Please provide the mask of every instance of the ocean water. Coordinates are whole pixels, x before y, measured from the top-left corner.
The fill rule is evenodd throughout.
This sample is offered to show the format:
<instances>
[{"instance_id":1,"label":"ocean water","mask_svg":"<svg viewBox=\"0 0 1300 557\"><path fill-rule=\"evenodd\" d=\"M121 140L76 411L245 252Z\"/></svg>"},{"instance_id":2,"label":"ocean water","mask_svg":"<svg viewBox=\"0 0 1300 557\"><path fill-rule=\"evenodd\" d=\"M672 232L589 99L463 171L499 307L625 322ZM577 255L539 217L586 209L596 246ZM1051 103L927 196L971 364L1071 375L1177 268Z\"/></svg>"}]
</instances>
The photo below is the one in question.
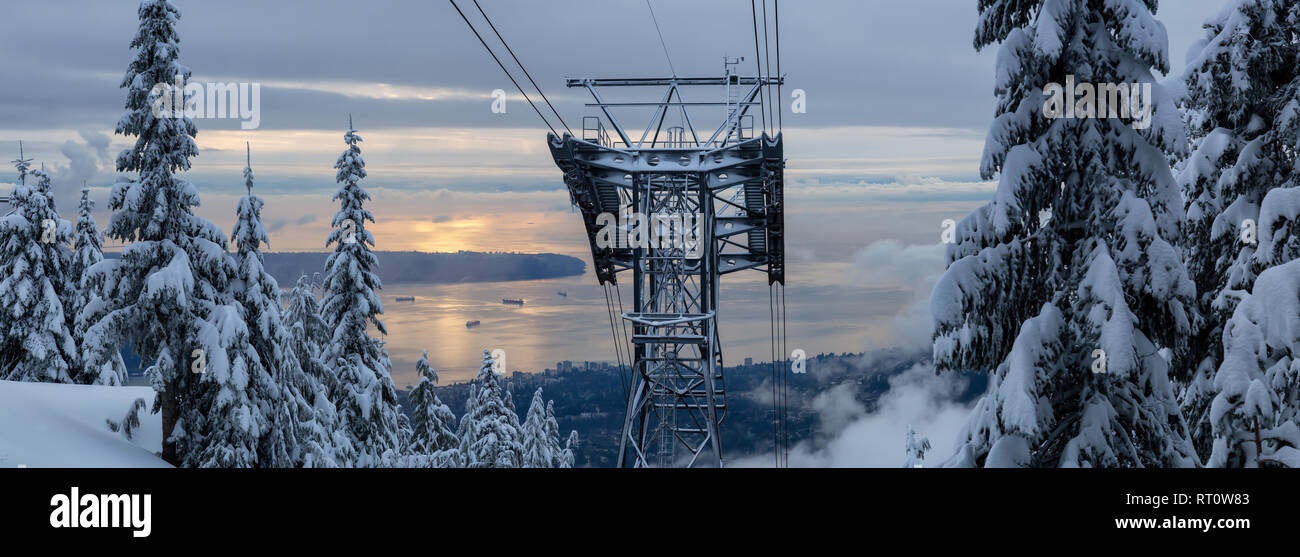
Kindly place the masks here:
<instances>
[{"instance_id":1,"label":"ocean water","mask_svg":"<svg viewBox=\"0 0 1300 557\"><path fill-rule=\"evenodd\" d=\"M539 372L561 361L616 361L604 292L591 272L582 276L532 281L453 284L388 284L380 293L385 312L381 318L389 333L383 340L393 363L393 378L399 388L417 381L414 365L425 348L443 384L470 380L476 375L484 350L505 350L508 371ZM906 302L907 292L845 285L844 272L833 265L810 265L791 269L787 291L787 349L803 349L809 356L822 352L857 352L874 342L887 343L889 318ZM768 285L761 273L741 273L724 277L719 312L724 358L729 366L751 356L756 361L771 361ZM624 285L624 309L631 310L631 287ZM524 306L503 305L502 298L524 298ZM467 329L466 321L479 320L481 325ZM413 295L414 301L395 301Z\"/></svg>"}]
</instances>

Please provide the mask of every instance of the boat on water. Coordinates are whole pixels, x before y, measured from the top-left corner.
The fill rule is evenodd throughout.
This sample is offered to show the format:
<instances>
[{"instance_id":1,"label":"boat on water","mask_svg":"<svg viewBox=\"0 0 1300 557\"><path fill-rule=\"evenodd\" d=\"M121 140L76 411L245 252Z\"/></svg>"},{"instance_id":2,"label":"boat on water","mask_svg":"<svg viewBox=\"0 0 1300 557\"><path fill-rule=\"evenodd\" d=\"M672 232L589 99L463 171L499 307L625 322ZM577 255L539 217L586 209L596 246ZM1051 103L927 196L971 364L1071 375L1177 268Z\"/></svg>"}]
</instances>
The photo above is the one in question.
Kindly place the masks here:
<instances>
[{"instance_id":1,"label":"boat on water","mask_svg":"<svg viewBox=\"0 0 1300 557\"><path fill-rule=\"evenodd\" d=\"M416 297L412 296L398 296L394 299L399 302L410 301L414 301Z\"/></svg>"},{"instance_id":2,"label":"boat on water","mask_svg":"<svg viewBox=\"0 0 1300 557\"><path fill-rule=\"evenodd\" d=\"M469 328L473 328L478 326L481 324L479 320L472 320L466 322L466 327Z\"/></svg>"},{"instance_id":3,"label":"boat on water","mask_svg":"<svg viewBox=\"0 0 1300 557\"><path fill-rule=\"evenodd\" d=\"M567 299L567 293L562 291L556 293L562 297L566 297Z\"/></svg>"},{"instance_id":4,"label":"boat on water","mask_svg":"<svg viewBox=\"0 0 1300 557\"><path fill-rule=\"evenodd\" d=\"M517 305L521 306L525 303L523 299L515 299L503 298L501 303L508 305Z\"/></svg>"}]
</instances>

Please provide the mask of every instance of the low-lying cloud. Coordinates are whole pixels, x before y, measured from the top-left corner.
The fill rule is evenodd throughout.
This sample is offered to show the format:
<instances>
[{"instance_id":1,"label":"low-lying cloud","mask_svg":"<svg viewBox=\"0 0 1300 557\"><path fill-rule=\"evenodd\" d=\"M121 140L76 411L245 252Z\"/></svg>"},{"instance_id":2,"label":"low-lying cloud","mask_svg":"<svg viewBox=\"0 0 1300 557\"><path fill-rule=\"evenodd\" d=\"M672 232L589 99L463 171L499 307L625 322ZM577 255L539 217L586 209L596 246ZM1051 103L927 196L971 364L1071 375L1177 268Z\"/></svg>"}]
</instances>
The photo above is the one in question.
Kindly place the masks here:
<instances>
[{"instance_id":1,"label":"low-lying cloud","mask_svg":"<svg viewBox=\"0 0 1300 557\"><path fill-rule=\"evenodd\" d=\"M884 345L900 347L908 351L918 351L930 346L933 322L929 309L930 294L935 284L944 271L943 258L943 246L937 243L932 245L905 245L895 240L885 239L874 242L854 255L852 266L853 279L860 284L884 287L903 287L909 289L911 293L908 303L892 318L893 342ZM868 348L878 348L884 346L868 346Z\"/></svg>"},{"instance_id":2,"label":"low-lying cloud","mask_svg":"<svg viewBox=\"0 0 1300 557\"><path fill-rule=\"evenodd\" d=\"M920 436L929 437L933 447L925 461L928 465L937 466L948 457L956 435L967 418L970 408L956 400L966 387L965 380L950 374L935 375L933 366L921 363L890 379L889 390L878 400L873 412L855 397L856 386L852 378L820 392L810 403L810 409L817 413L818 426L812 439L803 441L790 448L788 464L792 467L900 467L906 459L905 444L907 426L912 425ZM731 465L744 467L771 466L772 454L744 457Z\"/></svg>"}]
</instances>

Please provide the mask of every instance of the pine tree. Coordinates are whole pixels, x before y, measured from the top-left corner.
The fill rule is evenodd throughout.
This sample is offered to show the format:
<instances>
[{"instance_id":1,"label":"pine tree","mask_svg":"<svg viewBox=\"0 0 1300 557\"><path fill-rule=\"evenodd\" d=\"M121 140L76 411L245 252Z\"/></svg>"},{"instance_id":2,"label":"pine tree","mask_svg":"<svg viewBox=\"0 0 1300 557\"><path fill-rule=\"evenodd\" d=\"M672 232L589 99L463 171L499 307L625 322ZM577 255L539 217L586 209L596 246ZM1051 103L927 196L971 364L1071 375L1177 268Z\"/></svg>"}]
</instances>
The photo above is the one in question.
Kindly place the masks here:
<instances>
[{"instance_id":1,"label":"pine tree","mask_svg":"<svg viewBox=\"0 0 1300 557\"><path fill-rule=\"evenodd\" d=\"M26 178L30 170L33 159L26 158L21 139L18 143L20 152L19 157L11 162L14 164L19 176L18 184L22 185L26 185Z\"/></svg>"},{"instance_id":2,"label":"pine tree","mask_svg":"<svg viewBox=\"0 0 1300 557\"><path fill-rule=\"evenodd\" d=\"M382 286L375 273L377 258L371 250L375 240L364 223L374 221L373 215L363 206L370 197L357 183L367 176L359 145L361 141L349 118L349 128L344 137L348 146L336 162L337 182L343 184L332 199L340 201L340 209L333 219L334 230L328 238L326 246L335 245L335 250L327 259L324 283L325 297L322 306L322 317L333 334L323 357L338 382L332 397L338 409L338 426L347 436L348 443L341 447L340 461L362 467L381 466L399 450L396 395L386 352L378 341L369 336L367 328L373 325L380 334L388 333L377 315L382 314L382 304L376 292Z\"/></svg>"},{"instance_id":3,"label":"pine tree","mask_svg":"<svg viewBox=\"0 0 1300 557\"><path fill-rule=\"evenodd\" d=\"M526 419L522 427L523 439L523 467L530 468L551 468L555 467L560 456L561 448L558 435L552 437L552 431L548 426L548 418L546 404L543 399L542 390L540 386L535 392L529 407Z\"/></svg>"},{"instance_id":4,"label":"pine tree","mask_svg":"<svg viewBox=\"0 0 1300 557\"><path fill-rule=\"evenodd\" d=\"M918 468L922 467L925 455L932 447L928 438L922 437L918 439L913 426L909 424L906 433L905 451L907 456L903 466L905 468Z\"/></svg>"},{"instance_id":5,"label":"pine tree","mask_svg":"<svg viewBox=\"0 0 1300 557\"><path fill-rule=\"evenodd\" d=\"M104 260L100 234L92 214L94 205L89 195L90 188L83 186L79 204L79 215L75 230L75 249L68 270L68 279L76 293L70 310L74 323L72 334L76 346L82 346L90 323L80 317L88 312L87 306L101 307L104 301L98 295L103 285L92 281L90 269ZM79 382L103 385L121 385L125 383L127 375L125 364L120 351L114 350L107 354L107 361L93 362L82 360L78 353Z\"/></svg>"},{"instance_id":6,"label":"pine tree","mask_svg":"<svg viewBox=\"0 0 1300 557\"><path fill-rule=\"evenodd\" d=\"M1196 148L1177 176L1186 198L1187 266L1198 292L1197 317L1189 343L1189 365L1175 376L1185 385L1181 404L1201 458L1207 459L1214 439L1209 408L1217 390L1214 377L1224 359L1225 325L1262 270L1290 260L1295 255L1279 253L1255 257L1259 236L1272 235L1275 220L1264 230L1262 205L1272 189L1295 187L1295 147L1300 126L1297 101L1300 46L1293 38L1300 30L1297 12L1300 4L1292 0L1236 0L1205 24L1206 36L1194 49L1182 81L1186 89L1180 102L1189 115L1189 131Z\"/></svg>"},{"instance_id":7,"label":"pine tree","mask_svg":"<svg viewBox=\"0 0 1300 557\"><path fill-rule=\"evenodd\" d=\"M105 235L126 244L120 259L103 261L91 268L88 280L101 286L102 307L88 306L78 318L90 323L81 352L86 361L104 362L129 339L142 360L152 363L146 371L156 393L153 410L162 414L163 459L178 466L249 466L256 462L256 445L266 420L247 397L249 361L257 355L250 348L240 309L225 289L236 271L220 228L192 213L199 202L197 188L176 174L190 169L190 158L197 155L194 122L178 113L154 114L154 100L172 94L171 85L183 87L192 72L179 63L178 9L166 0L143 0L138 8L139 28L130 45L136 51L120 86L128 91L125 109L115 133L135 137L135 145L117 155L117 171L138 173L137 179L116 182L110 197L111 218Z\"/></svg>"},{"instance_id":8,"label":"pine tree","mask_svg":"<svg viewBox=\"0 0 1300 557\"><path fill-rule=\"evenodd\" d=\"M997 115L988 135L981 172L985 179L1000 178L994 199L958 224L955 243L948 245L948 269L934 290L931 303L936 325L934 355L939 370L971 369L991 373L990 391L978 402L959 438L959 448L948 466L1107 467L1188 466L1197 464L1167 371L1184 356L1194 290L1173 241L1180 237L1182 202L1165 153L1184 151L1186 142L1164 89L1153 85L1146 101L1154 110L1148 115L1090 118L1082 101L1079 117L1051 118L1049 84L1152 84L1152 69L1167 71L1167 38L1148 1L1118 0L1109 3L982 0L975 42L977 49L1000 42L996 77Z\"/></svg>"},{"instance_id":9,"label":"pine tree","mask_svg":"<svg viewBox=\"0 0 1300 557\"><path fill-rule=\"evenodd\" d=\"M453 429L456 419L449 407L442 403L436 393L435 386L438 380L437 372L430 368L425 349L416 364L417 374L420 378L419 383L413 388L408 397L411 408L411 424L412 434L409 451L418 454L432 454L449 450L458 450L459 441Z\"/></svg>"},{"instance_id":10,"label":"pine tree","mask_svg":"<svg viewBox=\"0 0 1300 557\"><path fill-rule=\"evenodd\" d=\"M518 415L507 406L503 380L494 370L495 363L490 353L484 349L482 365L475 386L471 393L473 399L462 419L463 428L460 438L460 451L465 461L465 466L475 468L518 468L523 466L523 434L518 423Z\"/></svg>"},{"instance_id":11,"label":"pine tree","mask_svg":"<svg viewBox=\"0 0 1300 557\"><path fill-rule=\"evenodd\" d=\"M477 385L471 381L469 387L469 391L466 399L464 411L457 425L456 434L458 440L464 440L469 433L471 424L467 417L474 413L474 410L477 403Z\"/></svg>"},{"instance_id":12,"label":"pine tree","mask_svg":"<svg viewBox=\"0 0 1300 557\"><path fill-rule=\"evenodd\" d=\"M302 274L289 294L288 306L284 314L284 321L293 329L292 340L294 349L301 368L318 383L323 391L322 402L329 403L329 394L336 386L335 378L321 359L324 349L330 341L330 336L325 323L320 314L320 305L315 293L315 286Z\"/></svg>"},{"instance_id":13,"label":"pine tree","mask_svg":"<svg viewBox=\"0 0 1300 557\"><path fill-rule=\"evenodd\" d=\"M231 239L237 245L234 297L243 307L246 325L250 334L250 344L259 356L254 377L252 397L268 420L268 428L259 442L259 465L266 467L289 467L328 460L328 434L314 414L315 387L300 365L293 341L293 331L282 319L280 293L277 281L265 270L261 244L269 241L260 213L265 201L252 193L254 182L251 160L244 170L244 180L248 194L240 199Z\"/></svg>"},{"instance_id":14,"label":"pine tree","mask_svg":"<svg viewBox=\"0 0 1300 557\"><path fill-rule=\"evenodd\" d=\"M242 468L279 465L275 460L263 461L259 448L271 427L271 420L260 400L263 371L241 308L233 304L216 304L200 323L195 340L198 347L190 353L190 372L198 374L200 379L189 404L181 408L181 417L176 426L182 433L177 443L181 466L213 468ZM156 365L155 376L161 376L162 365Z\"/></svg>"},{"instance_id":15,"label":"pine tree","mask_svg":"<svg viewBox=\"0 0 1300 557\"><path fill-rule=\"evenodd\" d=\"M67 246L72 236L72 224L60 218L54 206L50 177L44 170L33 171L34 185L26 184L30 161L21 154L16 163L21 178L10 194L11 212L0 219L0 302L6 310L0 312L0 379L18 381L73 382L77 373L76 345L68 326L68 314L65 309L71 298L65 271L72 257Z\"/></svg>"},{"instance_id":16,"label":"pine tree","mask_svg":"<svg viewBox=\"0 0 1300 557\"><path fill-rule=\"evenodd\" d=\"M295 351L302 368L325 388L327 393L335 387L332 375L322 362L320 356L330 341L328 327L322 318L319 302L314 291L315 287L305 274L298 278L294 288L289 293L288 306L284 314L284 319L295 331L293 335Z\"/></svg>"},{"instance_id":17,"label":"pine tree","mask_svg":"<svg viewBox=\"0 0 1300 557\"><path fill-rule=\"evenodd\" d=\"M571 430L559 459L558 468L573 468L576 461L576 457L575 453L579 444L579 437L576 430Z\"/></svg>"},{"instance_id":18,"label":"pine tree","mask_svg":"<svg viewBox=\"0 0 1300 557\"><path fill-rule=\"evenodd\" d=\"M577 431L571 430L562 448L557 444L560 437L560 429L554 413L554 407L553 400L548 400L546 406L546 425L549 438L556 440L556 444L552 450L559 451L553 465L558 468L572 468L575 460L574 452L579 444Z\"/></svg>"},{"instance_id":19,"label":"pine tree","mask_svg":"<svg viewBox=\"0 0 1300 557\"><path fill-rule=\"evenodd\" d=\"M304 274L299 277L294 288L289 295L289 302L283 318L291 329L290 342L303 374L299 376L298 388L303 400L310 405L312 422L302 425L313 432L303 437L305 442L301 465L305 467L334 467L340 465L336 458L335 444L346 446L350 444L343 439L343 433L337 430L337 410L330 396L337 383L331 371L321 360L324 347L330 340L326 325L320 316L319 304L312 285Z\"/></svg>"},{"instance_id":20,"label":"pine tree","mask_svg":"<svg viewBox=\"0 0 1300 557\"><path fill-rule=\"evenodd\" d=\"M1300 467L1300 261L1293 261L1264 270L1254 282L1254 291L1238 304L1231 319L1225 324L1223 340L1225 349L1224 360L1214 378L1215 393L1208 414L1213 436L1212 452L1206 464L1215 467L1258 467L1263 465ZM1293 208L1300 209L1300 197L1292 197Z\"/></svg>"}]
</instances>

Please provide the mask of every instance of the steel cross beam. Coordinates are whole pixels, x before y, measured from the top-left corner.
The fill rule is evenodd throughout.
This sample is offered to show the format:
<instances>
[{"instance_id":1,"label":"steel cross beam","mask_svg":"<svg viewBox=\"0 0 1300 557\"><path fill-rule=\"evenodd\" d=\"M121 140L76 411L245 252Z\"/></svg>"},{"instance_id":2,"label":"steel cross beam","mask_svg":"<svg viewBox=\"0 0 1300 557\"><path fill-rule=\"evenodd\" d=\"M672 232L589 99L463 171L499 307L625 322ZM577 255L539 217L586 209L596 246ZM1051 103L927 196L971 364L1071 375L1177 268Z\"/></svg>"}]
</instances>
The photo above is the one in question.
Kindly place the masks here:
<instances>
[{"instance_id":1,"label":"steel cross beam","mask_svg":"<svg viewBox=\"0 0 1300 557\"><path fill-rule=\"evenodd\" d=\"M619 466L723 466L720 430L727 408L722 352L718 331L718 295L721 276L746 269L767 273L769 283L784 283L783 174L785 162L781 135L746 138L739 123L765 83L776 84L780 79L725 76L721 78L620 79L616 80L573 79L569 86L588 88L622 143L611 142L597 116L593 130L584 121L584 137L548 135L548 146L569 190L572 203L581 211L599 283L618 285L618 274L631 271L633 307L621 316L632 327L633 375L620 442ZM658 103L604 102L595 88L614 86L665 86ZM685 111L692 106L731 106L711 139L701 143ZM728 86L748 89L727 102L690 104L681 99L681 88L688 85ZM633 141L612 115L611 107L646 107L653 111L639 141ZM660 225L665 222L697 221L697 236L684 242L660 241L645 233ZM680 107L691 135L679 131L676 140L659 141L659 132L670 107Z\"/></svg>"}]
</instances>

